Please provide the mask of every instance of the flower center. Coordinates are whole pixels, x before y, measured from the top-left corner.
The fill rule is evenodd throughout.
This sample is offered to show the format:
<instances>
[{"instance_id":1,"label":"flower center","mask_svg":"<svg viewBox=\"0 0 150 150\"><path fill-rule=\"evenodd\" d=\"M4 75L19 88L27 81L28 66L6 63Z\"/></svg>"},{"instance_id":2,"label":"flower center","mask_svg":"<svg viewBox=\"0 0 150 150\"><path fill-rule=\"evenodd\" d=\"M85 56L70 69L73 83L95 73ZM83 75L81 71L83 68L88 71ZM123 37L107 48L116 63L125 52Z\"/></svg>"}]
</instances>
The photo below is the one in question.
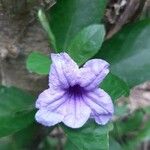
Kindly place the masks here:
<instances>
[{"instance_id":1,"label":"flower center","mask_svg":"<svg viewBox=\"0 0 150 150\"><path fill-rule=\"evenodd\" d=\"M72 87L70 86L67 90L68 94L71 96L82 96L85 91L84 88L77 84Z\"/></svg>"}]
</instances>

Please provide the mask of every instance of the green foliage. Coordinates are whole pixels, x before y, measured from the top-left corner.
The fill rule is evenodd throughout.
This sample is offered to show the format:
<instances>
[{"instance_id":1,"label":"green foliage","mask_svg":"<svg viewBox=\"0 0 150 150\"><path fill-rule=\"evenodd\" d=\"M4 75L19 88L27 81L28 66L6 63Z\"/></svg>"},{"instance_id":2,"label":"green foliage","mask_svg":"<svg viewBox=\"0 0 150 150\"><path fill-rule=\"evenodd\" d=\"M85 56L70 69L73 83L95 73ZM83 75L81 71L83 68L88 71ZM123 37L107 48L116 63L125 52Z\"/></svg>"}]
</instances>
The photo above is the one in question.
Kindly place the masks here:
<instances>
[{"instance_id":1,"label":"green foliage","mask_svg":"<svg viewBox=\"0 0 150 150\"><path fill-rule=\"evenodd\" d=\"M24 128L30 124L34 121L34 115L35 113L33 103L35 98L26 93L16 88L12 87L9 88L1 86L0 89L0 137L1 137L12 134L13 133Z\"/></svg>"},{"instance_id":2,"label":"green foliage","mask_svg":"<svg viewBox=\"0 0 150 150\"><path fill-rule=\"evenodd\" d=\"M39 135L38 135L41 129L41 128L38 124L34 122L35 123L33 123L29 125L25 128L21 130L20 130L12 135L11 138L12 143L12 147L16 147L14 148L18 150L27 149L32 149L33 147L36 148L38 147L37 143L35 143L38 138Z\"/></svg>"},{"instance_id":3,"label":"green foliage","mask_svg":"<svg viewBox=\"0 0 150 150\"><path fill-rule=\"evenodd\" d=\"M102 48L97 55L97 57L102 58L111 63L111 71L116 75L117 75L129 84L130 88L140 83L150 79L150 37L149 39L150 31L150 20L142 20L144 21L139 21L133 24L130 24L123 28L122 30L109 40L105 42L104 43L102 47Z\"/></svg>"},{"instance_id":4,"label":"green foliage","mask_svg":"<svg viewBox=\"0 0 150 150\"><path fill-rule=\"evenodd\" d=\"M104 80L100 85L100 87L106 91L111 97L113 101L117 100L119 97L124 96L128 96L129 94L129 88L125 82L116 76L111 73L109 73Z\"/></svg>"},{"instance_id":5,"label":"green foliage","mask_svg":"<svg viewBox=\"0 0 150 150\"><path fill-rule=\"evenodd\" d=\"M38 126L35 125L35 122L34 125L32 124L25 128L11 135L4 137L0 138L0 150L28 150L32 148L32 144L35 146L34 142L33 144L33 140L36 141L33 139L36 139L37 131L38 131L37 128ZM37 147L33 147L35 148ZM34 135L34 138L33 137Z\"/></svg>"},{"instance_id":6,"label":"green foliage","mask_svg":"<svg viewBox=\"0 0 150 150\"><path fill-rule=\"evenodd\" d=\"M123 150L123 148L121 146L114 138L110 137L110 138L109 142L110 148L109 150Z\"/></svg>"},{"instance_id":7,"label":"green foliage","mask_svg":"<svg viewBox=\"0 0 150 150\"><path fill-rule=\"evenodd\" d=\"M77 33L79 33L83 28L93 24L99 24L104 14L104 12L107 0L62 0L57 0L57 3L51 8L49 13L50 15L50 24L52 31L54 34L56 39L57 51L59 52L65 50L67 50L68 45L70 45L70 43Z\"/></svg>"},{"instance_id":8,"label":"green foliage","mask_svg":"<svg viewBox=\"0 0 150 150\"><path fill-rule=\"evenodd\" d=\"M114 124L114 129L111 133L110 144L110 150L112 150L116 148L116 150L133 150L137 149L137 146L140 145L141 142L150 140L150 121L148 120L144 120L144 115L146 114L142 111L144 110L136 110L132 115L130 114L127 115L121 119L115 121Z\"/></svg>"},{"instance_id":9,"label":"green foliage","mask_svg":"<svg viewBox=\"0 0 150 150\"><path fill-rule=\"evenodd\" d=\"M135 150L140 144L141 143L144 141L149 141L150 139L150 122L149 120L145 122L144 123L140 129L138 129L134 136L133 138L132 136L132 140L128 140L123 146L123 150Z\"/></svg>"},{"instance_id":10,"label":"green foliage","mask_svg":"<svg viewBox=\"0 0 150 150\"><path fill-rule=\"evenodd\" d=\"M12 142L11 139L12 141L11 137L4 137L0 138L0 150L14 150L16 149L12 146Z\"/></svg>"},{"instance_id":11,"label":"green foliage","mask_svg":"<svg viewBox=\"0 0 150 150\"><path fill-rule=\"evenodd\" d=\"M42 142L40 145L40 150L57 150L59 146L60 148L61 146L57 137L53 137L47 136Z\"/></svg>"},{"instance_id":12,"label":"green foliage","mask_svg":"<svg viewBox=\"0 0 150 150\"><path fill-rule=\"evenodd\" d=\"M41 10L39 11L38 16L41 23L48 35L50 41L55 51L59 52L66 51L81 67L90 57L96 58L96 57L104 59L110 63L111 71L99 87L103 89L110 95L114 102L121 96L128 96L130 91L129 87L132 87L140 83L150 79L150 41L149 37L150 33L150 20L137 21L136 23L127 25L118 33L110 39L106 41L102 44L105 34L104 26L100 24L103 16L107 0L57 0L57 2L46 14ZM144 113L142 112L149 113L149 108L134 112L132 115L128 113L128 109L126 105L120 106L115 105L115 115L120 118L114 121L114 129L111 133L110 142L108 134L112 128L112 124L108 124L104 126L100 126L92 122L88 122L86 125L79 129L72 129L62 126L67 136L67 141L65 146L65 150L108 150L110 145L110 150L133 150L137 146L137 142L150 139L149 135L150 131L149 122L145 123L143 129L141 126L143 122ZM29 55L26 65L29 71L43 75L47 75L49 71L51 62L49 57L38 52L34 52ZM0 124L0 136L2 132L2 136L15 132L18 130L25 128L25 126L17 127L20 129L8 129L4 131ZM52 139L46 138L43 142L45 149L51 148ZM18 132L21 135L16 134L18 138L26 140L27 136L23 137L24 132L28 132L22 130L22 134ZM27 107L18 112L26 112L27 115L32 109L28 111L29 107ZM21 125L15 120L8 119L18 124L14 127ZM56 145L55 140L54 142L54 148ZM19 142L21 146L23 143ZM129 140L130 137L133 141ZM128 116L123 115L128 114Z\"/></svg>"},{"instance_id":13,"label":"green foliage","mask_svg":"<svg viewBox=\"0 0 150 150\"><path fill-rule=\"evenodd\" d=\"M99 25L94 24L96 25L92 25L85 28L79 32L71 42L66 51L77 63L81 65L96 54L101 46L104 39L105 34L105 30L103 25Z\"/></svg>"},{"instance_id":14,"label":"green foliage","mask_svg":"<svg viewBox=\"0 0 150 150\"><path fill-rule=\"evenodd\" d=\"M147 106L141 109L147 114L150 115L150 106Z\"/></svg>"},{"instance_id":15,"label":"green foliage","mask_svg":"<svg viewBox=\"0 0 150 150\"><path fill-rule=\"evenodd\" d=\"M129 109L126 104L125 104L121 106L115 105L115 111L114 115L121 118L122 117L123 117L129 113ZM120 101L121 101L121 100L120 99Z\"/></svg>"},{"instance_id":16,"label":"green foliage","mask_svg":"<svg viewBox=\"0 0 150 150\"><path fill-rule=\"evenodd\" d=\"M51 30L48 20L46 15L42 9L40 9L38 13L38 17L43 27L48 35L48 37L50 41L51 44L55 50L57 50L56 45L55 38Z\"/></svg>"},{"instance_id":17,"label":"green foliage","mask_svg":"<svg viewBox=\"0 0 150 150\"><path fill-rule=\"evenodd\" d=\"M26 65L27 69L31 72L34 72L39 74L44 75L48 74L50 68L50 64L51 64L50 58L47 58L49 57L45 55L38 52L32 52L28 57L27 62L26 60Z\"/></svg>"},{"instance_id":18,"label":"green foliage","mask_svg":"<svg viewBox=\"0 0 150 150\"><path fill-rule=\"evenodd\" d=\"M125 136L123 135L128 135L128 133L134 132L138 130L139 129L141 124L143 120L143 113L140 111L138 111L133 114L131 115L130 113L130 117L127 116L124 118L115 122L114 125L114 130L112 132L114 136L119 138L120 137Z\"/></svg>"},{"instance_id":19,"label":"green foliage","mask_svg":"<svg viewBox=\"0 0 150 150\"><path fill-rule=\"evenodd\" d=\"M90 149L97 150L108 150L109 148L109 139L108 134L110 130L112 130L113 127L112 124L108 124L104 126L97 125L97 124L93 122L89 122L81 128L79 129L72 129L65 127L63 127L64 130L67 135L68 139L67 143L66 144L65 150L71 150L69 149L76 150L92 150Z\"/></svg>"}]
</instances>

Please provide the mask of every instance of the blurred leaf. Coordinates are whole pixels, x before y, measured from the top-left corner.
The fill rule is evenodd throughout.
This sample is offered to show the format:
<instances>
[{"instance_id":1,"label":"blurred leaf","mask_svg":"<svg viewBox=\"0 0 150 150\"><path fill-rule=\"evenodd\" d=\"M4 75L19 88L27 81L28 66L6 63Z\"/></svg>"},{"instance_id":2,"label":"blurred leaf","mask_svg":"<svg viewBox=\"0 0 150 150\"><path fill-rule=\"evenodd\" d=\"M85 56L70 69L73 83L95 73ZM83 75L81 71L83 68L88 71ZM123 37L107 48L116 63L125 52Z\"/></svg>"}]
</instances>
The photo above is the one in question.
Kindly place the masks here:
<instances>
[{"instance_id":1,"label":"blurred leaf","mask_svg":"<svg viewBox=\"0 0 150 150\"><path fill-rule=\"evenodd\" d=\"M120 117L122 117L128 114L129 112L129 107L128 109L127 105L119 106L115 105L115 116Z\"/></svg>"},{"instance_id":2,"label":"blurred leaf","mask_svg":"<svg viewBox=\"0 0 150 150\"><path fill-rule=\"evenodd\" d=\"M49 57L45 55L38 52L32 52L28 57L26 62L26 66L29 71L34 72L39 74L44 75L48 74L50 67L51 62Z\"/></svg>"},{"instance_id":3,"label":"blurred leaf","mask_svg":"<svg viewBox=\"0 0 150 150\"><path fill-rule=\"evenodd\" d=\"M122 150L133 150L137 149L137 148L143 141L147 141L150 140L150 121L148 120L143 122L144 115L143 111L139 110L138 109L135 113L130 116L131 115L126 116L129 117L122 120L118 120L118 121L114 123L114 129L111 133L114 137L120 141L121 141Z\"/></svg>"},{"instance_id":4,"label":"blurred leaf","mask_svg":"<svg viewBox=\"0 0 150 150\"><path fill-rule=\"evenodd\" d=\"M12 145L12 141L11 137L4 137L0 138L0 150L15 150L15 149Z\"/></svg>"},{"instance_id":5,"label":"blurred leaf","mask_svg":"<svg viewBox=\"0 0 150 150\"><path fill-rule=\"evenodd\" d=\"M30 124L34 121L34 115L35 113L33 104L34 102L34 97L33 97L22 91L21 90L14 87L11 87L9 88L1 86L0 89L0 137L12 134L13 133L24 128Z\"/></svg>"},{"instance_id":6,"label":"blurred leaf","mask_svg":"<svg viewBox=\"0 0 150 150\"><path fill-rule=\"evenodd\" d=\"M58 141L58 137L53 137L47 136L42 142L40 145L40 148L38 149L43 150L57 150L60 145L59 146L60 143Z\"/></svg>"},{"instance_id":7,"label":"blurred leaf","mask_svg":"<svg viewBox=\"0 0 150 150\"><path fill-rule=\"evenodd\" d=\"M147 7L145 7L140 15L140 19L150 19L150 10L148 5L150 5L148 3L150 2L147 2L147 6L145 5ZM146 9L145 10L145 8L146 8Z\"/></svg>"},{"instance_id":8,"label":"blurred leaf","mask_svg":"<svg viewBox=\"0 0 150 150\"><path fill-rule=\"evenodd\" d=\"M93 24L99 24L104 14L105 7L107 2L107 0L57 0L57 3L51 8L49 13L50 15L50 24L52 31L54 34L56 38L56 44L59 52L65 50L68 46L77 33L81 31L83 28Z\"/></svg>"},{"instance_id":9,"label":"blurred leaf","mask_svg":"<svg viewBox=\"0 0 150 150\"><path fill-rule=\"evenodd\" d=\"M81 128L79 129L73 129L65 127L63 127L64 130L67 135L68 140L66 144L65 150L70 150L70 147L73 150L107 150L109 149L109 138L108 134L110 130L112 130L113 127L112 124L108 124L104 126L97 125L95 122L89 122Z\"/></svg>"},{"instance_id":10,"label":"blurred leaf","mask_svg":"<svg viewBox=\"0 0 150 150\"><path fill-rule=\"evenodd\" d=\"M143 112L139 111L135 111L137 112L133 112L135 113L131 115L131 114L120 120L118 120L115 122L114 123L114 130L112 132L113 136L117 138L120 138L121 136L129 134L138 130L140 127L142 123L143 119Z\"/></svg>"},{"instance_id":11,"label":"blurred leaf","mask_svg":"<svg viewBox=\"0 0 150 150\"><path fill-rule=\"evenodd\" d=\"M38 123L35 122L31 124L25 128L17 132L12 135L13 144L17 150L27 150L38 149L40 143L44 141L46 136L55 128L53 127L43 127L43 126L38 124Z\"/></svg>"},{"instance_id":12,"label":"blurred leaf","mask_svg":"<svg viewBox=\"0 0 150 150\"><path fill-rule=\"evenodd\" d=\"M25 128L19 131L12 134L12 135L0 138L0 150L34 150L32 149L36 150L38 149L42 150L42 148L40 146L43 141L49 137L45 137L53 130L54 127L44 127L34 122ZM47 148L45 146L43 150L48 150L52 147ZM52 137L51 140L53 140Z\"/></svg>"},{"instance_id":13,"label":"blurred leaf","mask_svg":"<svg viewBox=\"0 0 150 150\"><path fill-rule=\"evenodd\" d=\"M148 107L143 107L142 109L146 114L150 114L150 106L146 106Z\"/></svg>"},{"instance_id":14,"label":"blurred leaf","mask_svg":"<svg viewBox=\"0 0 150 150\"><path fill-rule=\"evenodd\" d=\"M146 121L142 127L142 129L139 129L137 133L138 134L135 134L133 139L132 140L128 140L126 144L123 145L123 150L132 150L137 149L137 148L141 143L145 141L149 141L150 139L150 122L148 119L147 123Z\"/></svg>"},{"instance_id":15,"label":"blurred leaf","mask_svg":"<svg viewBox=\"0 0 150 150\"><path fill-rule=\"evenodd\" d=\"M25 128L13 134L12 137L14 147L18 150L24 150L24 149L28 150L33 149L33 145L35 149L36 148L38 147L37 142L37 140L39 140L41 135L38 133L42 131L40 131L40 126L38 124L34 123L33 123L31 124Z\"/></svg>"},{"instance_id":16,"label":"blurred leaf","mask_svg":"<svg viewBox=\"0 0 150 150\"><path fill-rule=\"evenodd\" d=\"M126 26L117 34L109 40L105 42L104 43L102 47L102 48L97 55L97 57L102 58L109 62L111 65L111 70L113 74L115 74L121 78L128 83L130 87L132 87L140 83L150 79L150 37L149 39L150 31L150 20L142 20L144 21L139 21L133 24L130 24Z\"/></svg>"},{"instance_id":17,"label":"blurred leaf","mask_svg":"<svg viewBox=\"0 0 150 150\"><path fill-rule=\"evenodd\" d=\"M70 55L77 63L81 65L86 62L86 61L97 53L101 46L104 39L105 34L105 30L103 25L94 24L96 25L91 25L85 28L79 32L71 42L67 49L67 51Z\"/></svg>"},{"instance_id":18,"label":"blurred leaf","mask_svg":"<svg viewBox=\"0 0 150 150\"><path fill-rule=\"evenodd\" d=\"M114 138L110 137L109 144L110 146L109 150L123 150L121 146Z\"/></svg>"},{"instance_id":19,"label":"blurred leaf","mask_svg":"<svg viewBox=\"0 0 150 150\"><path fill-rule=\"evenodd\" d=\"M149 141L150 139L150 122L148 119L148 121L144 123L144 125L143 129L141 129L138 133L137 137L137 141Z\"/></svg>"},{"instance_id":20,"label":"blurred leaf","mask_svg":"<svg viewBox=\"0 0 150 150\"><path fill-rule=\"evenodd\" d=\"M128 96L129 94L129 88L124 81L120 79L120 78L116 76L111 73L109 73L101 84L100 87L106 91L111 97L113 101L117 100L119 97L124 96Z\"/></svg>"},{"instance_id":21,"label":"blurred leaf","mask_svg":"<svg viewBox=\"0 0 150 150\"><path fill-rule=\"evenodd\" d=\"M0 138L0 150L29 150L33 147L31 147L32 143L34 146L35 142L34 144L35 141L33 141L33 135L35 139L36 138L37 130L35 130L35 124L34 127L32 123L31 126L30 124L27 128L23 129L18 132L14 133L13 135ZM35 146L34 148L36 148Z\"/></svg>"},{"instance_id":22,"label":"blurred leaf","mask_svg":"<svg viewBox=\"0 0 150 150\"><path fill-rule=\"evenodd\" d=\"M55 38L52 32L47 18L46 15L42 9L40 9L38 13L38 16L41 23L46 32L47 32L50 42L55 50L57 50L56 45Z\"/></svg>"}]
</instances>

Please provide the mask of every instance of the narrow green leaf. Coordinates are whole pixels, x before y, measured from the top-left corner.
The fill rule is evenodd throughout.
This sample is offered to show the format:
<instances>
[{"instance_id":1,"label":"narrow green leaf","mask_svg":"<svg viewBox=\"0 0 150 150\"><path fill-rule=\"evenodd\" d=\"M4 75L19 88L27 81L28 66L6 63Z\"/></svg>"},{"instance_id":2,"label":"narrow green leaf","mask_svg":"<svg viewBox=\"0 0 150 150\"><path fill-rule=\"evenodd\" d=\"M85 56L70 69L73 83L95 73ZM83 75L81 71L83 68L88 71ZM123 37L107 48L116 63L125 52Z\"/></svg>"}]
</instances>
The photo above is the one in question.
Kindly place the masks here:
<instances>
[{"instance_id":1,"label":"narrow green leaf","mask_svg":"<svg viewBox=\"0 0 150 150\"><path fill-rule=\"evenodd\" d=\"M49 17L51 28L56 38L56 44L59 52L65 50L70 44L71 40L75 37L75 35L79 32L84 28L90 25L94 24L98 24L100 23L102 18L103 18L104 12L106 6L107 0L57 0L57 2L50 10L49 15L50 13L50 19Z\"/></svg>"},{"instance_id":2,"label":"narrow green leaf","mask_svg":"<svg viewBox=\"0 0 150 150\"><path fill-rule=\"evenodd\" d=\"M26 62L26 66L29 71L32 72L37 73L43 75L44 75L48 74L50 67L51 62L49 57L45 55L38 52L32 52L28 57Z\"/></svg>"},{"instance_id":3,"label":"narrow green leaf","mask_svg":"<svg viewBox=\"0 0 150 150\"><path fill-rule=\"evenodd\" d=\"M118 76L128 83L130 87L132 87L143 82L147 80L150 80L150 37L149 39L150 31L150 20L142 20L144 21L139 21L133 24L130 24L126 26L117 34L109 40L105 42L104 43L101 49L97 55L97 57L102 58L108 61L111 65L111 69L112 73Z\"/></svg>"},{"instance_id":4,"label":"narrow green leaf","mask_svg":"<svg viewBox=\"0 0 150 150\"><path fill-rule=\"evenodd\" d=\"M0 137L12 134L13 133L24 128L30 124L34 121L34 115L35 113L33 104L34 102L34 97L33 97L26 93L16 88L12 87L9 88L1 86L0 89Z\"/></svg>"},{"instance_id":5,"label":"narrow green leaf","mask_svg":"<svg viewBox=\"0 0 150 150\"><path fill-rule=\"evenodd\" d=\"M50 40L50 42L55 50L57 51L55 38L52 32L47 18L46 15L42 9L41 8L38 12L38 16L41 23L46 32L47 32L49 40Z\"/></svg>"},{"instance_id":6,"label":"narrow green leaf","mask_svg":"<svg viewBox=\"0 0 150 150\"><path fill-rule=\"evenodd\" d=\"M75 36L75 37L71 42L67 49L67 51L70 55L77 63L81 65L86 62L86 61L97 53L101 46L104 39L105 34L105 30L103 25L102 25L94 24L96 25L92 25L85 28Z\"/></svg>"},{"instance_id":7,"label":"narrow green leaf","mask_svg":"<svg viewBox=\"0 0 150 150\"><path fill-rule=\"evenodd\" d=\"M112 131L112 124L108 124L104 126L97 125L97 124L93 122L89 122L81 128L79 129L73 129L65 127L63 127L64 130L67 135L68 141L67 141L65 149L68 150L71 148L73 150L92 150L90 149L97 150L108 150L109 148L109 138L108 134L111 129Z\"/></svg>"}]
</instances>

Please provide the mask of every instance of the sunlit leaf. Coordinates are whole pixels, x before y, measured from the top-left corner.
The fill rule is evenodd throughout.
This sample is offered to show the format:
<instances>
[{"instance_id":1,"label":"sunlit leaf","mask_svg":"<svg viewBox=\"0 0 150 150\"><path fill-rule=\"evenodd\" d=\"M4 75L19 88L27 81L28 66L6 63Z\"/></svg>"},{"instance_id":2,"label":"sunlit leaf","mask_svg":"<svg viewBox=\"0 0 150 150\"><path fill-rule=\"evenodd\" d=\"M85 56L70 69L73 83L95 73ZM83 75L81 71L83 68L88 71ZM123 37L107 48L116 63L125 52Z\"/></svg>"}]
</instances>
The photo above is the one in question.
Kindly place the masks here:
<instances>
[{"instance_id":1,"label":"sunlit leaf","mask_svg":"<svg viewBox=\"0 0 150 150\"><path fill-rule=\"evenodd\" d=\"M37 73L43 75L44 75L48 74L50 67L51 62L49 57L41 53L37 52L32 52L28 57L26 62L26 66L29 71L32 72Z\"/></svg>"}]
</instances>

